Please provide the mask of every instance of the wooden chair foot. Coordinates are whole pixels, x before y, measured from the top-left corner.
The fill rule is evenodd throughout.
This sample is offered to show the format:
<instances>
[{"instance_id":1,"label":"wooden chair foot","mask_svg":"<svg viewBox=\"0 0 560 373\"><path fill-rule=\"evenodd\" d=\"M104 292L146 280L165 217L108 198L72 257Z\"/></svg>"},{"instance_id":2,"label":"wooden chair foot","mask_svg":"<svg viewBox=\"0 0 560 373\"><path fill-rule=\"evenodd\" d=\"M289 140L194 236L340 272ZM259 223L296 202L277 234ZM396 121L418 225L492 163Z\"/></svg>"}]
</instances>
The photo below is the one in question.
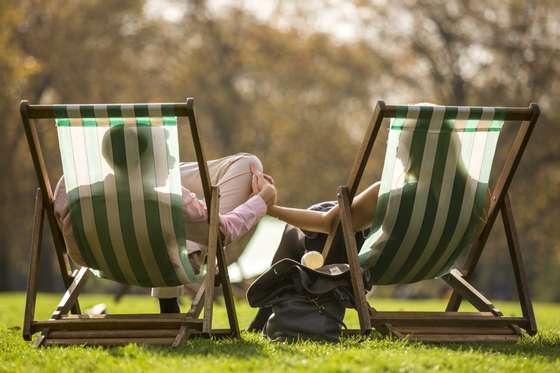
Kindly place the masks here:
<instances>
[{"instance_id":1,"label":"wooden chair foot","mask_svg":"<svg viewBox=\"0 0 560 373\"><path fill-rule=\"evenodd\" d=\"M414 341L431 342L516 342L522 334L521 327L525 327L528 322L524 318L497 316L489 312L409 312L405 311L397 312L383 312L378 313L371 319L373 327L383 335Z\"/></svg>"}]
</instances>

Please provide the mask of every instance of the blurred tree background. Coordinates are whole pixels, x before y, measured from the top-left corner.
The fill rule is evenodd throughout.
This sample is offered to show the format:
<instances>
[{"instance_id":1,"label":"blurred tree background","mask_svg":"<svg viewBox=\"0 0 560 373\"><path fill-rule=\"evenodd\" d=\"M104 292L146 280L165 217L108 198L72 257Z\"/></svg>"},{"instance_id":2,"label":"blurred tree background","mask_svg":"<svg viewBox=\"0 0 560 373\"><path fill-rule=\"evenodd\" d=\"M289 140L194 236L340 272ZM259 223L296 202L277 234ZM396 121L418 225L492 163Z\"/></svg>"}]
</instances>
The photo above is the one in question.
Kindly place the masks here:
<instances>
[{"instance_id":1,"label":"blurred tree background","mask_svg":"<svg viewBox=\"0 0 560 373\"><path fill-rule=\"evenodd\" d=\"M82 0L0 0L0 127L1 171L0 291L25 289L35 176L17 110L20 98L35 103L155 102L182 100L193 95L209 159L241 151L257 154L277 182L281 204L304 207L318 201L335 198L336 185L344 183L376 100L382 99L389 103L426 102L454 105L526 106L530 101L540 103L542 115L515 180L512 195L532 293L537 300L560 301L560 246L560 144L560 110L560 3L556 0L508 0L498 1L466 0L316 0L303 2L274 0L266 1ZM492 296L508 299L515 296L505 241L499 220L476 276L476 282ZM53 175L60 176L58 149L52 123L43 123L40 128ZM41 283L44 291L61 288L51 249L46 251ZM379 141L364 180L373 181L380 176L384 143ZM438 294L439 288L424 285L390 289L397 295L418 296ZM501 138L507 146L512 131L506 131ZM505 152L498 155L498 162L504 160Z\"/></svg>"}]
</instances>

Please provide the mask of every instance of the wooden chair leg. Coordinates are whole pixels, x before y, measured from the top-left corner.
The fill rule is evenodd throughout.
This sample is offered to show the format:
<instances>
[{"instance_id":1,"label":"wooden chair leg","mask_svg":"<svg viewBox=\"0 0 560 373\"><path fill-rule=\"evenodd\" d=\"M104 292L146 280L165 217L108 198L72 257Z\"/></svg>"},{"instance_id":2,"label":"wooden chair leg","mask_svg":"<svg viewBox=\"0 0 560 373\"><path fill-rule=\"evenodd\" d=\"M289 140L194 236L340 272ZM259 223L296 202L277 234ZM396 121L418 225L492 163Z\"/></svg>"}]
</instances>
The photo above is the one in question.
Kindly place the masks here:
<instances>
[{"instance_id":1,"label":"wooden chair leg","mask_svg":"<svg viewBox=\"0 0 560 373\"><path fill-rule=\"evenodd\" d=\"M68 313L74 306L83 287L89 277L90 272L87 267L82 267L78 271L69 287L61 299L56 309L51 315L50 319L60 319L63 315ZM49 333L49 329L45 328L37 339L34 345L36 347L41 347L48 337Z\"/></svg>"},{"instance_id":2,"label":"wooden chair leg","mask_svg":"<svg viewBox=\"0 0 560 373\"><path fill-rule=\"evenodd\" d=\"M517 292L518 292L521 309L524 317L528 320L529 324L527 331L531 336L537 333L537 327L534 312L530 298L529 293L522 254L520 249L519 242L514 220L509 194L507 192L500 207L501 213L506 235L510 257L516 282ZM470 254L471 259L466 268L467 273L471 274L481 254L482 248L481 244L477 244L473 248ZM458 311L463 295L454 290L447 307L446 311ZM464 278L468 281L468 275Z\"/></svg>"},{"instance_id":3,"label":"wooden chair leg","mask_svg":"<svg viewBox=\"0 0 560 373\"><path fill-rule=\"evenodd\" d=\"M210 258L210 247L209 245L208 263L215 263L217 258L218 273L217 280L221 284L232 337L240 338L240 331L236 313L232 290L227 269L227 265L224 252L221 238L218 233L219 195L219 188L214 185L211 189L211 210L210 220L211 232L209 240L213 245L213 259ZM214 270L211 274L209 270L207 276L212 276L216 282L215 266ZM207 292L205 300L208 304L212 300ZM215 226L215 232L211 229ZM208 332L212 332L210 327ZM205 317L206 313L207 308L205 308Z\"/></svg>"},{"instance_id":4,"label":"wooden chair leg","mask_svg":"<svg viewBox=\"0 0 560 373\"><path fill-rule=\"evenodd\" d=\"M173 348L175 348L181 345L185 340L189 338L191 331L188 327L183 325L184 326L181 326L178 333L173 342L171 346Z\"/></svg>"},{"instance_id":5,"label":"wooden chair leg","mask_svg":"<svg viewBox=\"0 0 560 373\"><path fill-rule=\"evenodd\" d=\"M327 236L327 240L326 240L321 253L323 257L324 262L327 263L327 260L331 250L334 240L340 231L341 229L340 223L340 219L337 217L334 222L333 225L334 228L332 232Z\"/></svg>"},{"instance_id":6,"label":"wooden chair leg","mask_svg":"<svg viewBox=\"0 0 560 373\"><path fill-rule=\"evenodd\" d=\"M70 286L65 293L58 305L56 309L51 315L51 319L59 319L63 315L69 312L76 302L78 297L90 274L88 268L84 267L79 269Z\"/></svg>"},{"instance_id":7,"label":"wooden chair leg","mask_svg":"<svg viewBox=\"0 0 560 373\"><path fill-rule=\"evenodd\" d=\"M457 269L453 269L447 274L441 277L443 280L464 298L466 299L480 311L489 312L497 316L502 316L502 313L485 297L475 288L470 283L464 279L462 275Z\"/></svg>"},{"instance_id":8,"label":"wooden chair leg","mask_svg":"<svg viewBox=\"0 0 560 373\"><path fill-rule=\"evenodd\" d=\"M44 343L47 337L48 333L48 329L46 329L42 331L42 332L37 338L33 345L36 349L37 348L41 347Z\"/></svg>"},{"instance_id":9,"label":"wooden chair leg","mask_svg":"<svg viewBox=\"0 0 560 373\"><path fill-rule=\"evenodd\" d=\"M37 279L40 261L41 247L44 218L43 201L40 189L38 188L35 194L35 201L33 225L33 229L31 239L31 254L27 284L26 299L23 328L23 338L28 341L31 340L31 325L34 319L37 291Z\"/></svg>"},{"instance_id":10,"label":"wooden chair leg","mask_svg":"<svg viewBox=\"0 0 560 373\"><path fill-rule=\"evenodd\" d=\"M218 191L217 187L212 187L211 198L209 228L208 250L207 259L207 270L205 282L206 287L204 299L204 308L203 331L205 333L210 333L212 328L212 316L216 269L216 254L218 243L218 216L219 210L218 195Z\"/></svg>"},{"instance_id":11,"label":"wooden chair leg","mask_svg":"<svg viewBox=\"0 0 560 373\"><path fill-rule=\"evenodd\" d=\"M512 210L509 194L506 194L501 208L502 218L507 239L510 257L512 262L513 270L516 282L516 286L523 316L529 321L529 326L527 330L528 334L533 335L537 334L537 327L536 320L529 292L522 253L520 249L518 237Z\"/></svg>"},{"instance_id":12,"label":"wooden chair leg","mask_svg":"<svg viewBox=\"0 0 560 373\"><path fill-rule=\"evenodd\" d=\"M368 333L371 329L371 323L361 271L359 264L354 231L352 225L349 195L349 191L347 187L339 187L338 198L340 210L340 217L347 254L348 260L350 267L352 286L356 304L356 309L358 313L360 325L360 330L363 334Z\"/></svg>"},{"instance_id":13,"label":"wooden chair leg","mask_svg":"<svg viewBox=\"0 0 560 373\"><path fill-rule=\"evenodd\" d=\"M204 305L206 285L206 282L203 282L197 291L194 297L190 308L187 314L191 317L195 318L199 317Z\"/></svg>"},{"instance_id":14,"label":"wooden chair leg","mask_svg":"<svg viewBox=\"0 0 560 373\"><path fill-rule=\"evenodd\" d=\"M229 323L232 336L236 338L240 338L240 330L235 307L234 299L226 263L225 256L221 243L218 245L217 256L219 271L218 275L221 283Z\"/></svg>"},{"instance_id":15,"label":"wooden chair leg","mask_svg":"<svg viewBox=\"0 0 560 373\"><path fill-rule=\"evenodd\" d=\"M70 309L71 314L80 314L82 313L80 305L78 299L75 299L74 303ZM64 254L64 259L66 263L66 267L70 269L71 267L68 254ZM78 272L78 270L73 270L71 276L71 280L74 281Z\"/></svg>"}]
</instances>

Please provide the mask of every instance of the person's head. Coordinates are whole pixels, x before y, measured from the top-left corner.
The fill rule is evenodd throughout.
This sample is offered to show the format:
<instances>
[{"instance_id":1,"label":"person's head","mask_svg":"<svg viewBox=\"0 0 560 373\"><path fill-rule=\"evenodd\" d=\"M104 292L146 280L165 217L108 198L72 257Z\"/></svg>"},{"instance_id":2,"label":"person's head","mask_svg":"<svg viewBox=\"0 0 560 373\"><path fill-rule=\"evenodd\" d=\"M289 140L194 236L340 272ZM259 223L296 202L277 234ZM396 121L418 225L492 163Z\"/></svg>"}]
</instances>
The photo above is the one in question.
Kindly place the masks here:
<instances>
[{"instance_id":1,"label":"person's head","mask_svg":"<svg viewBox=\"0 0 560 373\"><path fill-rule=\"evenodd\" d=\"M105 134L102 141L102 154L109 165L113 168L115 172L126 172L127 168L136 164L141 161L147 151L149 142L148 133L140 128L136 129L122 125L111 126ZM138 157L131 155L127 156L125 143L130 143L135 142L138 144Z\"/></svg>"},{"instance_id":2,"label":"person's head","mask_svg":"<svg viewBox=\"0 0 560 373\"><path fill-rule=\"evenodd\" d=\"M412 152L413 140L415 132L412 128L404 128L400 131L398 143L397 160L401 164L397 164L396 169L403 173L400 175L404 184L413 183L417 182L419 177L420 165L421 159L417 159L418 156L423 156L425 152ZM442 121L441 129L438 131L428 131L426 136L439 137L440 132L447 132L449 135L447 155L455 154L457 158L456 171L456 177L466 178L468 175L465 165L461 156L461 151L462 145L461 140L457 133L454 129L455 125L455 120L447 119ZM437 107L438 105L424 102L415 104L412 106L426 106ZM440 140L434 142L436 147ZM414 164L417 168L412 168Z\"/></svg>"}]
</instances>

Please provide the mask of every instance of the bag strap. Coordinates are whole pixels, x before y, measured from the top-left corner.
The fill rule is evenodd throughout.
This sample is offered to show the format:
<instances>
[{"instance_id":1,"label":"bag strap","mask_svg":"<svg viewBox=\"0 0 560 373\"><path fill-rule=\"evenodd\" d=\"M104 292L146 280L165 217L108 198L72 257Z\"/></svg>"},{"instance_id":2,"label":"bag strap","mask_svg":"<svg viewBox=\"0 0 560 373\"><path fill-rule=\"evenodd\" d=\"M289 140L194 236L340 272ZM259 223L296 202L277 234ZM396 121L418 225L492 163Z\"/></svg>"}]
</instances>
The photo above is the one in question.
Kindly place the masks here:
<instances>
[{"instance_id":1,"label":"bag strap","mask_svg":"<svg viewBox=\"0 0 560 373\"><path fill-rule=\"evenodd\" d=\"M319 296L315 297L316 298L307 297L308 300L317 308L318 312L337 322L340 325L346 330L348 329L345 323L329 312L324 305L322 305L319 301Z\"/></svg>"}]
</instances>

